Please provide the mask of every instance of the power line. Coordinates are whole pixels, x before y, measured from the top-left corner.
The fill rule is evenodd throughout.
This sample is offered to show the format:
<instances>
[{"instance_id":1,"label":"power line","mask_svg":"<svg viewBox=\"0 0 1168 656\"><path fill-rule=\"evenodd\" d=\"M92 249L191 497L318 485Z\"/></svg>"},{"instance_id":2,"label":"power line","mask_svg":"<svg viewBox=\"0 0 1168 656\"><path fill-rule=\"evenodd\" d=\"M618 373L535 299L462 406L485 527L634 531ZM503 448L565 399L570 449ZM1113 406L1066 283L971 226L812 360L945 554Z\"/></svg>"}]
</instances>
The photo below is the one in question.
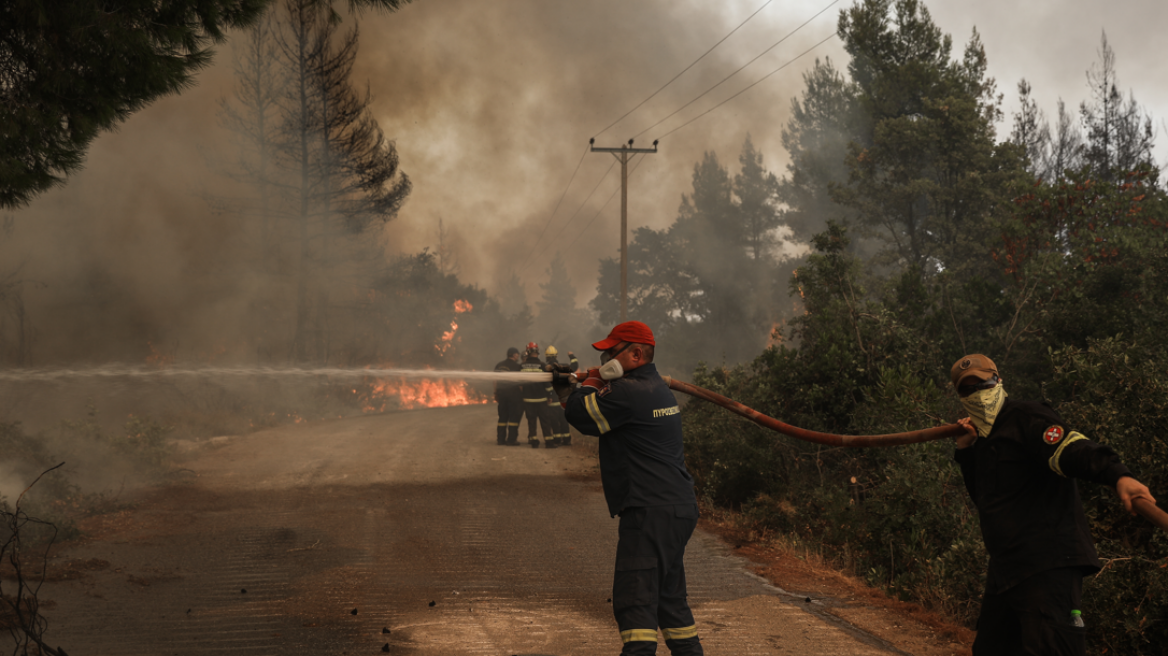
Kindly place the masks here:
<instances>
[{"instance_id":1,"label":"power line","mask_svg":"<svg viewBox=\"0 0 1168 656\"><path fill-rule=\"evenodd\" d=\"M549 217L536 241L535 245L538 246L547 230L571 185L585 157L590 152L587 147L583 152L568 182L557 203Z\"/></svg>"},{"instance_id":2,"label":"power line","mask_svg":"<svg viewBox=\"0 0 1168 656\"><path fill-rule=\"evenodd\" d=\"M639 137L650 130L672 117L706 95L716 88L724 83L751 64L768 53L840 1L833 0L828 5L752 59L712 86L670 114L636 134L634 138Z\"/></svg>"},{"instance_id":3,"label":"power line","mask_svg":"<svg viewBox=\"0 0 1168 656\"><path fill-rule=\"evenodd\" d=\"M570 249L580 237L588 231L588 229L607 205L614 197L621 187L617 187L593 217L589 221L584 228L569 244L566 250ZM641 163L645 159L643 155L636 163L633 168L629 173L629 178L633 175Z\"/></svg>"},{"instance_id":4,"label":"power line","mask_svg":"<svg viewBox=\"0 0 1168 656\"><path fill-rule=\"evenodd\" d=\"M837 36L835 32L808 49L791 59L758 80L686 122L679 126L662 135L657 139L662 139L699 119L742 94L773 75L818 47Z\"/></svg>"},{"instance_id":5,"label":"power line","mask_svg":"<svg viewBox=\"0 0 1168 656\"><path fill-rule=\"evenodd\" d=\"M597 133L594 138L599 136L620 122L661 92L714 50L770 4L774 0L767 0L764 4L700 56L663 85L619 118L614 121Z\"/></svg>"},{"instance_id":6,"label":"power line","mask_svg":"<svg viewBox=\"0 0 1168 656\"><path fill-rule=\"evenodd\" d=\"M558 238L579 213L596 192L615 166L616 161L614 160L585 199L574 213L569 218L552 239L553 243L557 237ZM529 268L534 258L531 258L519 273L520 276Z\"/></svg>"}]
</instances>

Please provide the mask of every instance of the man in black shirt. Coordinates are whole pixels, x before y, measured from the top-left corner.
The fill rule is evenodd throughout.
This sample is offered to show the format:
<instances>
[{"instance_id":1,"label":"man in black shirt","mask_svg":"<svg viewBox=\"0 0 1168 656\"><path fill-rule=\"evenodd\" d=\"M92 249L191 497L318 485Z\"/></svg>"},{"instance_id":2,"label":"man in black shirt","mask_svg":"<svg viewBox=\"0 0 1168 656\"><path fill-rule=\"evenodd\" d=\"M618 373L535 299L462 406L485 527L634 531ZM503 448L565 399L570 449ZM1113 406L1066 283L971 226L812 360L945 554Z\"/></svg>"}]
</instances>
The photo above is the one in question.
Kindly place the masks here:
<instances>
[{"instance_id":1,"label":"man in black shirt","mask_svg":"<svg viewBox=\"0 0 1168 656\"><path fill-rule=\"evenodd\" d=\"M519 383L504 381L496 381L494 397L498 405L497 445L517 445L518 430L523 411L523 404L521 391ZM519 355L519 349L512 347L507 350L507 358L495 365L494 372L520 372Z\"/></svg>"},{"instance_id":2,"label":"man in black shirt","mask_svg":"<svg viewBox=\"0 0 1168 656\"><path fill-rule=\"evenodd\" d=\"M653 363L655 342L651 330L642 322L632 321L617 325L605 339L592 345L601 352L602 368L589 370L578 389L556 382L557 392L564 401L568 423L585 434L599 436L599 455L603 488L610 515L620 517L612 599L613 610L623 642L622 655L656 654L658 626L673 656L701 656L703 652L692 613L688 605L683 560L685 547L696 526L698 512L692 479L684 463L681 416L677 402Z\"/></svg>"},{"instance_id":3,"label":"man in black shirt","mask_svg":"<svg viewBox=\"0 0 1168 656\"><path fill-rule=\"evenodd\" d=\"M950 377L969 416L959 421L969 433L957 440L955 458L961 468L965 485L977 508L985 545L990 557L986 586L973 649L974 656L1002 656L1030 654L1077 655L1085 654L1085 629L1079 613L1082 578L1101 570L1074 479L1088 480L1114 488L1129 512L1134 498L1142 497L1155 503L1147 487L1138 482L1112 449L1068 428L1063 420L1048 404L1008 400L995 364L985 355L969 355L955 362Z\"/></svg>"}]
</instances>

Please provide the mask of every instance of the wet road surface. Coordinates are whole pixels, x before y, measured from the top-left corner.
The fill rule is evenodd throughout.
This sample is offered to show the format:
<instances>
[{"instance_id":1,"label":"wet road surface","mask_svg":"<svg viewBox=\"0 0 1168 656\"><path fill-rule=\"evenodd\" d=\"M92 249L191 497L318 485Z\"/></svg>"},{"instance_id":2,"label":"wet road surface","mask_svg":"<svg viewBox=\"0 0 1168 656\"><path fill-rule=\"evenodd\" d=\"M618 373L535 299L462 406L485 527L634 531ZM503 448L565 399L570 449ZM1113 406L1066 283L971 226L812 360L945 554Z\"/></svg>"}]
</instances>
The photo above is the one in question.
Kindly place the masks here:
<instances>
[{"instance_id":1,"label":"wet road surface","mask_svg":"<svg viewBox=\"0 0 1168 656\"><path fill-rule=\"evenodd\" d=\"M412 411L279 428L205 443L185 462L187 481L143 494L133 510L105 516L91 538L60 553L56 564L79 573L77 578L45 584L40 598L50 600L48 644L63 646L71 655L334 654L465 655L594 655L619 653L621 647L609 601L618 522L608 517L592 457L579 447L550 450L494 445L494 405ZM716 538L699 530L690 543L686 561L690 598L707 654L861 655L903 653L773 587L747 571L745 563Z\"/></svg>"}]
</instances>

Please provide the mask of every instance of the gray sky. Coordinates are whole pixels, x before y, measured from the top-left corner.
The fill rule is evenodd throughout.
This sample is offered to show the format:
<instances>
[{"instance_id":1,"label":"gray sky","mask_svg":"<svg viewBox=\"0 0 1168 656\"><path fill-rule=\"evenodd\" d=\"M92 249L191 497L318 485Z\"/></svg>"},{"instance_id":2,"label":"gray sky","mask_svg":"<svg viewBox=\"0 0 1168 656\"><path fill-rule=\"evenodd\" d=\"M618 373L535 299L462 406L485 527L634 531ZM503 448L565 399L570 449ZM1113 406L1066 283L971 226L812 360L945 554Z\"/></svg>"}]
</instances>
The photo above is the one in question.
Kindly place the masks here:
<instances>
[{"instance_id":1,"label":"gray sky","mask_svg":"<svg viewBox=\"0 0 1168 656\"><path fill-rule=\"evenodd\" d=\"M463 279L492 291L511 270L522 273L531 303L538 299L540 280L555 251L563 251L582 306L594 295L598 259L617 254L620 195L599 210L620 183L614 168L587 205L583 201L612 162L611 155L584 154L589 139L683 68L765 1L714 2L694 0L491 0L418 0L395 14L363 14L356 79L368 81L381 127L396 143L415 190L398 218L384 230L387 248L396 254L436 246L439 216L449 228ZM78 284L89 270L105 270L124 278L149 312L168 313L187 299L175 293L193 273L215 272L222 239L231 239L230 217L212 215L197 194L223 185L206 162L230 157L230 140L215 123L215 103L231 91L232 50L228 44L192 90L152 105L94 144L83 172L15 216L32 272L44 262L69 263ZM1157 32L1168 23L1168 3L1146 0L1122 3L981 1L927 3L936 23L954 38L957 57L976 25L986 46L990 72L1006 97L999 139L1008 133L1019 78L1029 78L1040 106L1051 116L1061 96L1073 110L1088 95L1085 72L1095 60L1104 29L1116 53L1119 81L1153 114L1159 134L1158 158L1168 160L1164 122L1168 114L1168 44ZM819 57L830 57L842 68L847 58L834 38L730 103L662 140L659 153L643 159L630 184L630 225L663 228L672 222L701 152L712 149L734 174L743 140L749 132L769 169L781 175L787 160L779 142L791 99L802 92L801 74ZM705 60L618 126L598 136L598 145L619 145L688 101L824 7L827 2L776 0ZM637 140L641 147L784 63L834 32L842 1L723 86ZM581 168L553 218L552 211L582 156ZM214 289L203 289L207 303L230 304Z\"/></svg>"}]
</instances>

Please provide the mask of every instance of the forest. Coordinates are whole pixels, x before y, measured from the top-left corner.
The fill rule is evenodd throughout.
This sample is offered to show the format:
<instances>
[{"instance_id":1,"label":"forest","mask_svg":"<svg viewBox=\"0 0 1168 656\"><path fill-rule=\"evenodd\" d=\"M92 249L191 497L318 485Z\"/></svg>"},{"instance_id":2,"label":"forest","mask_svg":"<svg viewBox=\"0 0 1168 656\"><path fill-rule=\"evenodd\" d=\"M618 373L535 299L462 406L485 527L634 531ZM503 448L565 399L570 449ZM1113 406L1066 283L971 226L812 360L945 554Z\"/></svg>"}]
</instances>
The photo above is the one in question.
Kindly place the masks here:
<instances>
[{"instance_id":1,"label":"forest","mask_svg":"<svg viewBox=\"0 0 1168 656\"><path fill-rule=\"evenodd\" d=\"M800 427L839 433L887 433L953 422L963 414L948 381L949 365L966 353L984 353L996 361L1011 397L1049 402L1077 431L1114 448L1151 491L1168 497L1168 386L1161 372L1168 348L1168 198L1154 151L1154 119L1116 77L1116 52L1103 34L1079 104L1039 108L1030 81L1016 82L1019 110L1008 117L977 31L959 50L919 0L864 0L840 12L837 26L847 61L817 60L806 72L781 134L785 153L762 153L747 132L737 157L709 151L693 165L692 185L667 228L636 227L629 236L629 314L656 330L662 369ZM190 273L176 306L193 299L216 299L215 326L142 309L105 271L78 270L67 294L27 278L9 258L0 272L0 361L7 367L125 361L159 366L216 363L357 367L375 365L488 369L510 347L533 341L582 351L619 319L619 261L600 258L595 296L582 308L562 258L554 257L531 304L517 270L495 291L465 283L437 220L438 248L395 254L381 240L379 229L397 218L412 189L408 166L374 117L367 88L352 75L362 36L356 27L314 0L287 0L261 16L262 3L246 3L247 42L235 61L235 86L218 106L218 125L234 135L235 152L207 156L223 184L199 198L205 219L233 237L223 251ZM700 403L688 403L685 415L688 463L704 502L736 510L760 530L797 537L888 592L971 622L976 617L986 556L974 511L947 442L868 450L826 449L788 440ZM1091 653L1156 654L1168 643L1168 538L1122 511L1112 491L1084 483L1081 490L1105 569L1085 584ZM16 210L77 166L92 136L156 95L182 89L181 75L122 105L58 153L43 153L24 178L8 176L0 207ZM139 419L123 438L84 420L62 430L99 436L122 453L160 445L166 430ZM40 466L49 458L17 423L20 408L6 407L0 445ZM291 412L291 396L267 406L233 410L255 416Z\"/></svg>"},{"instance_id":2,"label":"forest","mask_svg":"<svg viewBox=\"0 0 1168 656\"><path fill-rule=\"evenodd\" d=\"M775 192L780 220L815 246L788 281L803 310L788 318L771 346L739 366L699 366L694 381L799 427L848 434L880 434L949 423L964 415L948 380L949 366L964 354L985 353L995 361L1011 397L1045 401L1089 438L1111 446L1152 490L1166 489L1168 392L1159 369L1168 358L1168 204L1153 153L1152 119L1115 78L1115 54L1104 36L1087 79L1092 93L1073 111L1060 102L1052 121L1030 98L1030 84L1019 82L1020 106L1008 135L995 134L1002 99L985 73L987 55L975 33L959 56L922 3L867 1L841 13L838 30L851 58L841 70L824 60L808 73L783 138L791 161ZM986 559L976 516L947 441L887 449L822 448L775 435L704 404L689 404L686 416L687 458L706 501L740 510L758 529L796 537L902 599L913 600L971 622L977 616ZM1168 610L1167 540L1157 529L1125 513L1112 490L1086 483L1079 485L1105 569L1086 581L1084 592L1091 653L1155 654L1168 638L1162 618ZM710 178L705 161L695 172L695 191Z\"/></svg>"}]
</instances>

